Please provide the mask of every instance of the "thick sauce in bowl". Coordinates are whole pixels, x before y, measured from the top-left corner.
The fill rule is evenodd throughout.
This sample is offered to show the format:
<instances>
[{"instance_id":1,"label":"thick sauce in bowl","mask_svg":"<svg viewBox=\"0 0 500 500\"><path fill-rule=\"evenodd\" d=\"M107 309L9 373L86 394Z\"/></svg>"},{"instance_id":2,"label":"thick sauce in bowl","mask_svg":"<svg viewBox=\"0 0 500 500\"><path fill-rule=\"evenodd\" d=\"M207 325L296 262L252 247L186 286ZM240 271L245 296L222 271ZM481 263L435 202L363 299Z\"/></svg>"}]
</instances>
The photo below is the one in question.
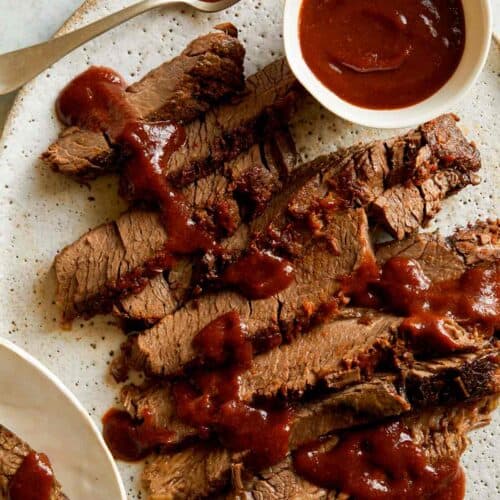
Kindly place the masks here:
<instances>
[{"instance_id":1,"label":"thick sauce in bowl","mask_svg":"<svg viewBox=\"0 0 500 500\"><path fill-rule=\"evenodd\" d=\"M342 99L359 106L374 109L392 109L410 106L427 98L439 90L450 78L457 68L463 54L465 39L465 23L461 0L303 0L299 23L299 34L302 53L307 64L319 80Z\"/></svg>"}]
</instances>

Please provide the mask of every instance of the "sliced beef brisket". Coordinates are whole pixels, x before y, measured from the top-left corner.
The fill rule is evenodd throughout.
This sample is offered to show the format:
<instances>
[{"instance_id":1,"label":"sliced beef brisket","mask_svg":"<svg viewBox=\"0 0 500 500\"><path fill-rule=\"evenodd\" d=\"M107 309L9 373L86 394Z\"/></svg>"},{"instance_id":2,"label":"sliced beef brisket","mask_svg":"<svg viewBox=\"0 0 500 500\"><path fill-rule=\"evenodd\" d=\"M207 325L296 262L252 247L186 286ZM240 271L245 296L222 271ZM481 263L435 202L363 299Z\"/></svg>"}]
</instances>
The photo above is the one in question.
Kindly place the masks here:
<instances>
[{"instance_id":1,"label":"sliced beef brisket","mask_svg":"<svg viewBox=\"0 0 500 500\"><path fill-rule=\"evenodd\" d=\"M236 312L243 323L247 325L249 336L254 338L274 332L286 337L295 335L312 323L317 316L324 315L328 308L335 307L334 295L340 288L340 278L352 272L360 266L364 255L371 252L367 222L363 209L334 212L331 217L322 238L304 243L303 258L298 260L295 270L295 280L288 288L268 299L249 301L237 292L223 291L204 295L198 300L189 303L174 313L167 316L152 328L138 335L132 341L130 362L137 368L143 367L151 374L165 375L177 372L197 358L197 353L191 343L201 329L225 313ZM331 241L342 242L342 254L332 250ZM323 287L318 289L317 283L322 283Z\"/></svg>"},{"instance_id":2,"label":"sliced beef brisket","mask_svg":"<svg viewBox=\"0 0 500 500\"><path fill-rule=\"evenodd\" d=\"M281 193L287 180L295 176L299 163L293 140L287 130L276 130L263 146L259 144L251 147L247 153L226 164L221 175L203 178L185 188L186 197L196 206L196 214L198 218L211 221L211 226L219 228L222 238L219 242L226 252L233 252L246 247L252 233L257 230L268 211L267 206L276 203L273 197L276 193ZM186 302L192 289L196 284L193 274L200 271L199 266L204 259L209 262L212 257L207 255L203 258L182 259L169 271L165 271L150 281L140 293L123 298L116 303L113 310L114 314L122 319L145 325L154 324Z\"/></svg>"},{"instance_id":3,"label":"sliced beef brisket","mask_svg":"<svg viewBox=\"0 0 500 500\"><path fill-rule=\"evenodd\" d=\"M305 442L329 431L329 426L342 424L341 428L350 426L353 418L364 420L368 414L371 418L395 415L415 407L459 402L500 392L500 369L498 361L498 349L488 346L478 352L431 360L417 362L415 366L402 364L398 375L385 373L370 373L369 377L362 373L363 358L361 349L356 353L360 354L359 359L351 359L348 352L345 357L339 356L337 364L343 367L342 375L353 374L350 380L346 377L341 381L337 373L326 365L324 372L319 368L300 375L303 384L293 393L293 383L298 381L300 368L306 363L304 359L295 371L288 366L267 364L265 368L272 369L271 378L278 379L281 370L290 370L281 375L281 379L268 389L265 385L264 374L260 374L256 382L251 381L251 372L244 376L240 391L243 401L250 401L257 396L273 397L281 393L287 394L296 405L292 422L290 443ZM199 434L197 429L186 425L177 415L171 383L165 382L148 384L144 387L129 384L122 389L121 400L127 411L135 418L140 418L147 413L153 417L155 426L172 431L172 445L178 444ZM296 396L307 388L308 381L312 386L313 378L317 388L328 390L321 400L307 402L309 397L297 401ZM276 359L263 354L263 360L272 362Z\"/></svg>"},{"instance_id":4,"label":"sliced beef brisket","mask_svg":"<svg viewBox=\"0 0 500 500\"><path fill-rule=\"evenodd\" d=\"M0 499L9 500L8 490L10 481L21 465L26 456L33 452L29 445L23 441L17 436L0 424ZM50 497L51 500L66 500L67 498L62 492L60 484L56 481L54 481Z\"/></svg>"},{"instance_id":5,"label":"sliced beef brisket","mask_svg":"<svg viewBox=\"0 0 500 500\"><path fill-rule=\"evenodd\" d=\"M204 113L216 102L243 89L243 70L244 48L236 37L236 28L229 26L222 26L212 33L202 36L191 42L179 56L148 73L142 80L128 87L126 94L128 104L136 111L139 117L150 120L173 120L185 123L192 121ZM94 132L74 127L70 127L62 132L58 140L49 147L42 157L54 170L82 179L92 178L117 168L117 153L103 133Z\"/></svg>"},{"instance_id":6,"label":"sliced beef brisket","mask_svg":"<svg viewBox=\"0 0 500 500\"><path fill-rule=\"evenodd\" d=\"M414 443L423 449L426 457L430 464L435 464L442 460L450 460L459 459L469 442L467 435L470 431L487 424L494 407L494 400L484 399L473 405L466 404L455 407L436 407L406 416L401 419L402 424L409 429ZM232 466L232 491L223 497L228 500L273 500L306 499L345 500L352 498L345 493L322 489L312 484L295 473L291 456L284 461L256 475L249 474L239 463ZM337 445L338 436L332 435L324 443L325 447Z\"/></svg>"},{"instance_id":7,"label":"sliced beef brisket","mask_svg":"<svg viewBox=\"0 0 500 500\"><path fill-rule=\"evenodd\" d=\"M390 376L382 376L363 384L358 384L330 396L322 400L306 403L297 408L291 425L290 450L293 450L326 434L374 422L384 418L420 411L422 407L417 404L413 405L401 394L405 393L404 388ZM197 498L214 494L228 483L233 466L241 467L244 454L231 452L223 448L195 445L177 453L168 453L159 455L146 465L143 475L144 483L152 495L165 496L172 498ZM475 426L485 425L496 402L496 396L476 402L451 408L459 413L474 415ZM423 421L432 429L439 425L440 419L425 418ZM201 475L195 478L190 477L189 471L197 470L201 461L205 464L200 471ZM421 428L415 432L416 439L426 436L428 432ZM460 442L460 446L467 444L465 439ZM437 443L441 446L449 446L445 443ZM211 462L212 452L216 460ZM434 414L431 406L430 413ZM431 450L431 454L437 451Z\"/></svg>"},{"instance_id":8,"label":"sliced beef brisket","mask_svg":"<svg viewBox=\"0 0 500 500\"><path fill-rule=\"evenodd\" d=\"M270 133L278 125L287 124L301 91L295 78L284 59L279 59L248 78L246 82L246 91L239 97L231 101L212 108L201 118L190 123L185 128L186 138L184 144L170 156L164 171L171 182L178 186L183 186L222 166L224 162L234 159L240 152L244 151Z\"/></svg>"},{"instance_id":9,"label":"sliced beef brisket","mask_svg":"<svg viewBox=\"0 0 500 500\"><path fill-rule=\"evenodd\" d=\"M168 236L157 212L135 209L124 214L116 221L91 230L74 243L62 250L55 260L57 286L56 301L62 307L64 319L70 320L79 315L89 316L96 313L109 311L116 300L133 292L137 294L148 282L148 278L157 275L171 264L170 258L166 255L165 248ZM223 172L213 174L185 187L182 192L193 212L193 216L222 237L235 231L241 223L241 218L236 187L236 182L248 173L257 170L268 173L269 181L266 193L279 189L287 174L275 167L272 159L266 159L263 146L255 145L234 160L226 163ZM184 296L190 280L191 264L184 259L166 274L166 280L172 285L166 288L161 276L139 298L118 302L115 310L118 315L135 319L156 317L160 318L174 309L178 301ZM289 158L293 151L275 148L275 156L280 151ZM287 136L287 131L276 131L275 137ZM247 210L245 216L250 218L255 215ZM267 202L263 195L260 199L261 203Z\"/></svg>"},{"instance_id":10,"label":"sliced beef brisket","mask_svg":"<svg viewBox=\"0 0 500 500\"><path fill-rule=\"evenodd\" d=\"M466 142L451 116L446 115L404 136L385 142L380 141L319 158L299 168L306 178L296 186L288 185L289 193L281 193L250 227L240 227L239 233L226 244L233 254L233 258L250 243L249 235L266 231L274 234L286 250L297 253L303 252L296 238L286 226L290 220L305 220L314 227L317 235L321 233L321 211L318 207L332 205L341 197L351 203L366 207L370 214L375 201L395 189L401 189L402 198L392 205L396 214L405 214L405 208L399 202L406 206L411 206L412 190L407 189L417 176L420 182L424 180L422 158L427 158L435 137L441 134L445 139L441 148L433 146L435 153L431 160L438 166L429 169L432 175L441 175L435 170L444 165L452 165L460 171L468 171L479 167L477 152ZM143 297L132 297L128 300L134 307L120 308L128 313L128 319L150 323L157 322L165 310L159 301L159 296L168 294L167 283L159 278L153 286L154 290L146 290ZM449 149L455 144L469 152L469 159L452 159ZM213 273L218 264L213 262L203 272L212 278L220 276L220 270ZM417 228L424 220L417 217L411 231ZM403 221L398 232L403 236L407 233ZM446 149L448 156L436 157ZM391 232L393 226L389 223L385 228ZM167 303L172 301L167 296ZM288 217L283 216L288 212Z\"/></svg>"}]
</instances>

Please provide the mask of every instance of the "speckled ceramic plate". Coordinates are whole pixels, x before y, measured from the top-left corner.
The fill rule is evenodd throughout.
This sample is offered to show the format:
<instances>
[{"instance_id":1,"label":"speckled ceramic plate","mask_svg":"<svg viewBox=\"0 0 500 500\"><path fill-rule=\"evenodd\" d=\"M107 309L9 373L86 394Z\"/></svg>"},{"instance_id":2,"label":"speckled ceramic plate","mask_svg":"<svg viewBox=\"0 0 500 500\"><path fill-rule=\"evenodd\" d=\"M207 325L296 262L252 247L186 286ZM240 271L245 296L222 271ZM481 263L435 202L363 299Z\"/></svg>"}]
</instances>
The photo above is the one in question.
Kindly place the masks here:
<instances>
[{"instance_id":1,"label":"speckled ceramic plate","mask_svg":"<svg viewBox=\"0 0 500 500\"><path fill-rule=\"evenodd\" d=\"M98 429L86 411L68 389L38 361L21 349L5 339L0 338L0 423L15 433L35 449L45 453L49 456L57 478L61 484L64 492L72 500L100 499L104 500L115 499L126 500L125 492L118 470L112 457L106 447Z\"/></svg>"},{"instance_id":2,"label":"speckled ceramic plate","mask_svg":"<svg viewBox=\"0 0 500 500\"><path fill-rule=\"evenodd\" d=\"M59 324L60 313L53 304L54 280L50 269L55 253L91 227L115 217L124 207L117 195L116 180L110 177L100 179L87 188L53 173L36 159L60 130L53 111L55 96L68 80L91 64L111 65L132 81L180 51L188 41L223 21L233 21L239 28L241 37L247 48L246 70L248 75L283 53L281 33L283 0L244 0L226 12L209 16L180 8L160 10L146 14L104 35L68 56L24 88L15 104L0 144L0 280L0 334L28 350L50 368L78 397L98 424L104 411L113 403L116 390L107 374L107 365L123 336L108 317L100 317L88 322L75 322L72 331L64 331ZM498 130L500 61L498 47L494 45L480 80L464 101L453 110L461 117L463 130L478 144L483 156L482 184L465 190L448 200L430 229L440 228L445 233L480 217L500 217L500 183ZM295 121L295 135L304 159L355 142L393 134L398 131L377 131L354 126L335 117L310 100L305 102ZM473 433L473 444L464 459L468 473L468 494L471 499L498 499L500 484L499 466L493 462L497 453L500 433L499 416L487 429ZM134 0L88 0L64 27L63 31L71 30L127 5ZM140 466L119 463L119 467L131 499L139 493Z\"/></svg>"}]
</instances>

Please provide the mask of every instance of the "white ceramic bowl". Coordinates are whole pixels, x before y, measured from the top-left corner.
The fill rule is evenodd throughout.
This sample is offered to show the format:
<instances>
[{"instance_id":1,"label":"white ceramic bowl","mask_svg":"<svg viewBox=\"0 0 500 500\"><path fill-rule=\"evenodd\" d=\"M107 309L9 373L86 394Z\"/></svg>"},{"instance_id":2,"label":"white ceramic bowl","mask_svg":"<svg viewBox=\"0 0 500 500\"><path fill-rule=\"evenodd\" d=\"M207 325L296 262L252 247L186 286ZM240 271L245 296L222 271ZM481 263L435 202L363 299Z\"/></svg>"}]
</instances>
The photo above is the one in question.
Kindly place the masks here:
<instances>
[{"instance_id":1,"label":"white ceramic bowl","mask_svg":"<svg viewBox=\"0 0 500 500\"><path fill-rule=\"evenodd\" d=\"M303 0L286 0L284 16L284 37L285 51L290 67L303 86L326 108L337 115L352 122L375 128L396 128L407 127L422 123L450 110L454 103L461 99L475 82L485 63L489 49L492 33L492 18L490 0L462 0L465 15L466 37L463 57L455 72L447 83L437 92L425 100L408 107L386 110L368 109L354 105L342 99L324 85L314 74L304 60L299 42L299 16Z\"/></svg>"}]
</instances>

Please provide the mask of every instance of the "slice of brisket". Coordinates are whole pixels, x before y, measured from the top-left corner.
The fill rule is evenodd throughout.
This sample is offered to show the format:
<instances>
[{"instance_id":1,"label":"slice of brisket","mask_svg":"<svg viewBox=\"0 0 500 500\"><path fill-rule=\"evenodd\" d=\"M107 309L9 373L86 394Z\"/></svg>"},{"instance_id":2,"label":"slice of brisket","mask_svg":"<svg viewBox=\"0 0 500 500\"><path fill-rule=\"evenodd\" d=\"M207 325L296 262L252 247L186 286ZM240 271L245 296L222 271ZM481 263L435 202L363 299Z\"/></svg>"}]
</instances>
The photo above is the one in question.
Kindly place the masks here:
<instances>
[{"instance_id":1,"label":"slice of brisket","mask_svg":"<svg viewBox=\"0 0 500 500\"><path fill-rule=\"evenodd\" d=\"M490 417L495 405L494 400L487 398L472 404L466 404L454 407L436 407L409 415L401 418L401 422L409 429L415 444L422 448L428 461L431 465L437 463L441 460L459 459L465 450L469 442L467 435L470 431L488 424ZM242 466L238 464L232 466L232 491L223 497L227 500L278 500L303 499L346 500L351 497L345 493L319 488L296 474L293 467L292 458L288 457L285 461L255 475L248 474ZM333 447L338 441L338 436L332 435L324 443L326 448L330 442Z\"/></svg>"},{"instance_id":2,"label":"slice of brisket","mask_svg":"<svg viewBox=\"0 0 500 500\"><path fill-rule=\"evenodd\" d=\"M70 320L79 315L90 316L96 313L109 311L116 300L133 292L138 293L148 282L148 278L157 275L171 264L165 250L168 236L157 212L136 209L123 214L116 221L91 230L74 243L63 249L55 259L55 267L57 284L56 301L62 308L64 320ZM237 188L239 180L252 172L258 172L267 178L268 184L253 212L247 207L245 217L251 218L258 214L259 207L269 201L273 189L279 190L288 173L283 167L285 160L281 162L278 170L271 158L267 158L263 147L255 145L234 160L226 163L222 172L213 174L185 187L182 192L193 213L193 217L212 229L222 237L233 233L242 222ZM183 259L174 269L167 273L166 280L173 285L167 289L161 277L138 299L118 302L115 310L118 315L135 319L161 317L174 309L176 304L184 295L190 280L191 264ZM293 152L289 143L288 149L272 148L277 156L281 151L284 157L291 158ZM286 130L278 131L267 141L272 144L276 138L289 135ZM293 165L286 163L287 168L293 169Z\"/></svg>"},{"instance_id":3,"label":"slice of brisket","mask_svg":"<svg viewBox=\"0 0 500 500\"><path fill-rule=\"evenodd\" d=\"M480 167L480 156L475 146L467 141L456 124L457 118L449 113L427 123L403 137L393 139L385 142L379 141L367 148L354 149L353 157L345 159L343 172L333 181L348 199L356 203L369 204L369 214L397 239L402 239L435 216L440 209L442 199L468 185L479 183L479 178L475 173ZM370 184L360 184L360 180L364 181L370 179Z\"/></svg>"},{"instance_id":4,"label":"slice of brisket","mask_svg":"<svg viewBox=\"0 0 500 500\"><path fill-rule=\"evenodd\" d=\"M240 153L264 138L277 127L287 123L293 111L301 91L295 78L284 59L278 59L247 79L245 92L240 96L210 109L203 117L186 125L185 130L186 139L183 145L170 156L163 170L174 186L183 186L221 167L223 163L235 158Z\"/></svg>"},{"instance_id":5,"label":"slice of brisket","mask_svg":"<svg viewBox=\"0 0 500 500\"><path fill-rule=\"evenodd\" d=\"M352 419L361 419L395 415L414 407L452 403L494 394L500 391L500 367L498 361L498 348L488 346L476 353L469 353L443 358L418 362L414 366L402 364L400 374L371 373L369 378L362 376L360 366L348 358L338 360L345 361L343 375L353 374L350 380L346 377L341 381L335 372L329 372L327 366L324 374L319 370L315 373L316 382L323 382L315 388L323 388L324 396L320 400L307 402L309 396L304 399L290 399L297 402L292 422L291 443L299 442L303 443L329 431L331 425L352 426ZM155 426L167 429L173 433L171 442L173 446L197 435L198 430L185 424L177 415L171 384L165 381L141 387L130 384L122 389L120 398L125 408L135 419L147 413L152 416ZM281 385L266 390L264 378L261 374L261 389L249 391L250 377L242 384L241 395L244 400L251 401L254 396L261 395L273 398L279 391L286 392ZM270 377L275 377L283 366L274 366ZM310 377L311 371L301 378ZM307 388L305 382L300 389ZM289 380L295 381L290 375Z\"/></svg>"},{"instance_id":6,"label":"slice of brisket","mask_svg":"<svg viewBox=\"0 0 500 500\"><path fill-rule=\"evenodd\" d=\"M8 492L9 482L21 465L25 457L33 451L28 444L23 441L17 436L0 424L0 499L9 500ZM49 500L66 500L67 498L62 492L60 484L55 480Z\"/></svg>"},{"instance_id":7,"label":"slice of brisket","mask_svg":"<svg viewBox=\"0 0 500 500\"><path fill-rule=\"evenodd\" d=\"M148 73L142 80L128 87L126 94L128 103L137 113L139 117L149 120L173 120L185 123L192 121L204 113L216 102L243 89L243 70L244 48L236 37L236 29L229 25L218 28L212 33L200 37L191 42L179 56ZM58 140L49 147L42 157L54 170L81 179L89 179L117 168L117 153L104 134L81 129L76 127L70 127L62 132Z\"/></svg>"}]
</instances>

